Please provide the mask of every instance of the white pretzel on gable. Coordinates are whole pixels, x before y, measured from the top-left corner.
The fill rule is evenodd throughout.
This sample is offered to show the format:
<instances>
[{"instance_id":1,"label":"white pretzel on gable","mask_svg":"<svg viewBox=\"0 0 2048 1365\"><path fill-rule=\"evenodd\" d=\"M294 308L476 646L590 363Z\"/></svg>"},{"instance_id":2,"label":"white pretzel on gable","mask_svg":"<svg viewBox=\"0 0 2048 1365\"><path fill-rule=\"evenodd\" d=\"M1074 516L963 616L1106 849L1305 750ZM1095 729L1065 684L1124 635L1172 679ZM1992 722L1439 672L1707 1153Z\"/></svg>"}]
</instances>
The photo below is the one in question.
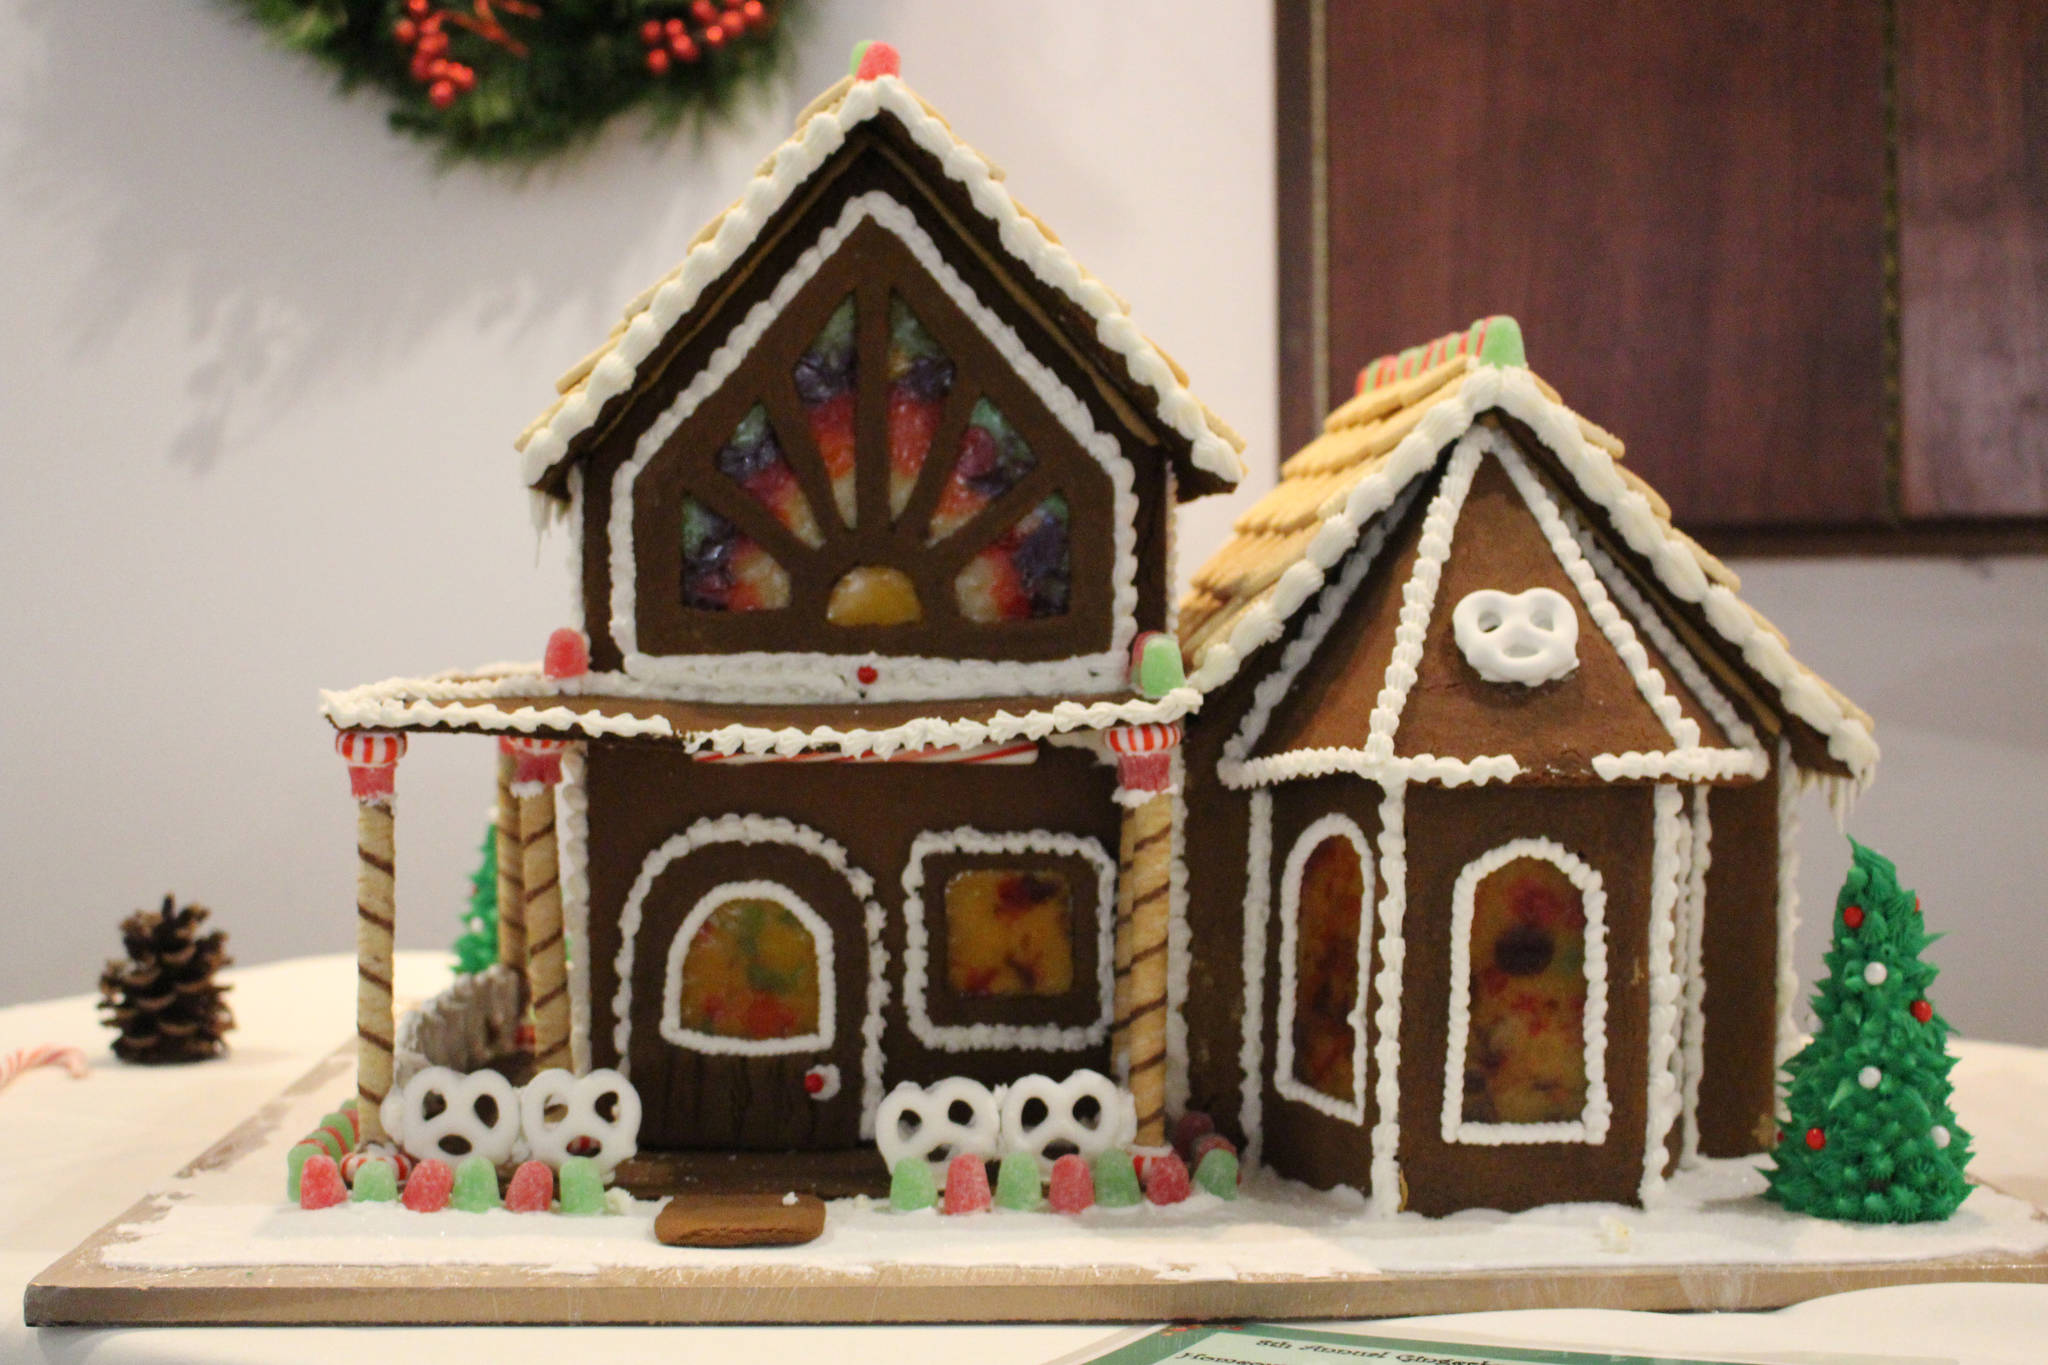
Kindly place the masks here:
<instances>
[{"instance_id":1,"label":"white pretzel on gable","mask_svg":"<svg viewBox=\"0 0 2048 1365\"><path fill-rule=\"evenodd\" d=\"M520 1092L520 1112L523 1136L533 1158L558 1169L570 1156L588 1156L606 1177L637 1151L637 1136L642 1116L642 1104L633 1086L616 1069L597 1069L579 1078L560 1067L540 1072ZM559 1121L549 1122L548 1111L558 1105L564 1110Z\"/></svg>"},{"instance_id":2,"label":"white pretzel on gable","mask_svg":"<svg viewBox=\"0 0 2048 1365\"><path fill-rule=\"evenodd\" d=\"M932 1166L935 1178L942 1178L950 1159L965 1153L989 1159L999 1154L1001 1132L1000 1090L994 1091L974 1080L953 1076L925 1088L911 1082L900 1083L881 1103L876 1115L876 1142L891 1172L904 1158L916 1157ZM954 1108L965 1105L968 1116L964 1121L954 1117Z\"/></svg>"},{"instance_id":3,"label":"white pretzel on gable","mask_svg":"<svg viewBox=\"0 0 2048 1365\"><path fill-rule=\"evenodd\" d=\"M402 1089L388 1096L379 1113L391 1138L416 1159L434 1157L456 1162L474 1153L502 1166L518 1153L521 1123L519 1098L510 1081L497 1071L481 1070L466 1074L436 1065L416 1072Z\"/></svg>"},{"instance_id":4,"label":"white pretzel on gable","mask_svg":"<svg viewBox=\"0 0 2048 1365\"><path fill-rule=\"evenodd\" d=\"M1535 587L1513 594L1493 589L1476 590L1464 596L1453 610L1454 639L1469 663L1488 682L1533 686L1566 676L1576 668L1579 625L1576 611L1564 595L1548 587Z\"/></svg>"},{"instance_id":5,"label":"white pretzel on gable","mask_svg":"<svg viewBox=\"0 0 2048 1365\"><path fill-rule=\"evenodd\" d=\"M1002 1102L1002 1152L1028 1152L1035 1157L1042 1174L1049 1175L1059 1148L1069 1148L1091 1162L1102 1153L1129 1145L1136 1138L1136 1112L1132 1095L1103 1074L1083 1068L1059 1082L1041 1073L1025 1077L1008 1086ZM1026 1112L1035 1100L1045 1111L1035 1122L1027 1121Z\"/></svg>"}]
</instances>

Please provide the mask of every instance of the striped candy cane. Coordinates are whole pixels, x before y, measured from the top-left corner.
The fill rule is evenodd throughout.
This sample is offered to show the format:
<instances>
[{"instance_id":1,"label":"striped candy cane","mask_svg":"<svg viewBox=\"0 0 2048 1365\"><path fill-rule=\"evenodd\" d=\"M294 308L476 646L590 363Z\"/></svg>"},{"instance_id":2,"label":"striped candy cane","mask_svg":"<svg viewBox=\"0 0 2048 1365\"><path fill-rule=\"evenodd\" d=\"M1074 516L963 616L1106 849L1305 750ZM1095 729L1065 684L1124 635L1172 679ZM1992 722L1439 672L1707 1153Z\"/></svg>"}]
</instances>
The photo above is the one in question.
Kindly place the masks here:
<instances>
[{"instance_id":1,"label":"striped candy cane","mask_svg":"<svg viewBox=\"0 0 2048 1365\"><path fill-rule=\"evenodd\" d=\"M4 1088L23 1072L43 1066L61 1065L75 1078L84 1078L89 1069L84 1052L77 1047L57 1044L44 1044L36 1046L15 1049L0 1058L0 1090Z\"/></svg>"}]
</instances>

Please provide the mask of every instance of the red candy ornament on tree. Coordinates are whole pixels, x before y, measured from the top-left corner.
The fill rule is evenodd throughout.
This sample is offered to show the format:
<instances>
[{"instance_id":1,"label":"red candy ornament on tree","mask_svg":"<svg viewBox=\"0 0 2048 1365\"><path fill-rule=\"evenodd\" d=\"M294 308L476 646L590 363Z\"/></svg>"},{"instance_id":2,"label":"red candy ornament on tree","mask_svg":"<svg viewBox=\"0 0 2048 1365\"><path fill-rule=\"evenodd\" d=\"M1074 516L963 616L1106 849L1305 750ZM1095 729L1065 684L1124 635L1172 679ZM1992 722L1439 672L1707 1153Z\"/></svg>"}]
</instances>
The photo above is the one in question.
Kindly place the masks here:
<instances>
[{"instance_id":1,"label":"red candy ornament on tree","mask_svg":"<svg viewBox=\"0 0 2048 1365\"><path fill-rule=\"evenodd\" d=\"M1843 910L1842 915L1845 925L1852 930L1859 930L1864 922L1864 912L1860 906L1852 904Z\"/></svg>"}]
</instances>

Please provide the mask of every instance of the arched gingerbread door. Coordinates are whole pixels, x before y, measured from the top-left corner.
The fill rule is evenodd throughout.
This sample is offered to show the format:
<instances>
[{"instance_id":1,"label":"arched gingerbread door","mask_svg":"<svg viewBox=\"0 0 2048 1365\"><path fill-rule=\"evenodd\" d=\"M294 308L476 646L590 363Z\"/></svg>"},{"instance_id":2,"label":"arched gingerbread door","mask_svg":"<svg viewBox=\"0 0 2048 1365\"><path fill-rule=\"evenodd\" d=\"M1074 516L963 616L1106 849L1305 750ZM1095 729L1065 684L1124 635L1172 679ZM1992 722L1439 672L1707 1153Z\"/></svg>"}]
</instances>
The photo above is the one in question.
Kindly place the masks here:
<instances>
[{"instance_id":1,"label":"arched gingerbread door","mask_svg":"<svg viewBox=\"0 0 2048 1365\"><path fill-rule=\"evenodd\" d=\"M833 840L786 821L729 817L699 822L648 855L628 906L630 997L621 1002L622 1053L645 1105L641 1146L658 1150L809 1150L851 1147L860 1141L863 1030L869 1002L871 883Z\"/></svg>"}]
</instances>

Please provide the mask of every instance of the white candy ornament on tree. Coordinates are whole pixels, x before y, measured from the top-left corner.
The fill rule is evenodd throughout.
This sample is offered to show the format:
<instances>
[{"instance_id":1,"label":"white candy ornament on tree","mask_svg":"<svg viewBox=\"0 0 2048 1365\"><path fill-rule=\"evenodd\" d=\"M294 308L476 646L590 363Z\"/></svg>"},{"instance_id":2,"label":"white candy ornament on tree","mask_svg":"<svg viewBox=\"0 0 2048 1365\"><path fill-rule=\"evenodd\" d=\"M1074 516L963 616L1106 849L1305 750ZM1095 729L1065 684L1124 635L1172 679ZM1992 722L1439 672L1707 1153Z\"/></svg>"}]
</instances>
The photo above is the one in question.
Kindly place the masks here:
<instances>
[{"instance_id":1,"label":"white candy ornament on tree","mask_svg":"<svg viewBox=\"0 0 2048 1365\"><path fill-rule=\"evenodd\" d=\"M580 1078L558 1067L540 1073L520 1091L521 1132L532 1157L558 1169L571 1156L589 1157L606 1177L637 1152L637 1135L642 1117L642 1103L634 1087L616 1069L597 1069ZM550 1118L551 1111L559 1111L559 1118Z\"/></svg>"},{"instance_id":2,"label":"white candy ornament on tree","mask_svg":"<svg viewBox=\"0 0 2048 1365\"><path fill-rule=\"evenodd\" d=\"M1884 963L1873 961L1866 965L1863 972L1863 979L1867 985L1875 986L1883 984L1888 979L1888 969Z\"/></svg>"},{"instance_id":3,"label":"white candy ornament on tree","mask_svg":"<svg viewBox=\"0 0 2048 1365\"><path fill-rule=\"evenodd\" d=\"M951 1158L965 1154L991 1159L999 1153L1001 1133L1000 1089L994 1091L970 1078L950 1077L925 1088L908 1081L900 1084L881 1102L876 1115L876 1144L891 1172L903 1159L915 1157L930 1164L935 1180L942 1180Z\"/></svg>"},{"instance_id":4,"label":"white candy ornament on tree","mask_svg":"<svg viewBox=\"0 0 2048 1365\"><path fill-rule=\"evenodd\" d=\"M1002 1100L1001 1148L1004 1153L1028 1152L1035 1157L1042 1175L1049 1176L1056 1158L1071 1150L1091 1162L1104 1152L1129 1145L1135 1139L1137 1122L1134 1098L1107 1076L1085 1068L1058 1082L1041 1073L1025 1077L1008 1086Z\"/></svg>"},{"instance_id":5,"label":"white candy ornament on tree","mask_svg":"<svg viewBox=\"0 0 2048 1365\"><path fill-rule=\"evenodd\" d=\"M517 1093L503 1074L486 1070L466 1074L438 1066L421 1069L403 1088L387 1097L380 1116L390 1137L415 1159L435 1157L453 1164L470 1155L481 1155L497 1166L514 1159L520 1135L520 1105Z\"/></svg>"},{"instance_id":6,"label":"white candy ornament on tree","mask_svg":"<svg viewBox=\"0 0 2048 1365\"><path fill-rule=\"evenodd\" d=\"M1533 686L1567 676L1577 667L1576 647L1579 630L1577 614L1569 600L1552 588L1536 587L1513 594L1488 588L1469 593L1457 603L1452 616L1454 638L1467 661L1485 681Z\"/></svg>"},{"instance_id":7,"label":"white candy ornament on tree","mask_svg":"<svg viewBox=\"0 0 2048 1365\"><path fill-rule=\"evenodd\" d=\"M1876 1066L1864 1066L1858 1074L1858 1084L1865 1089L1876 1089L1882 1078L1882 1072Z\"/></svg>"}]
</instances>

